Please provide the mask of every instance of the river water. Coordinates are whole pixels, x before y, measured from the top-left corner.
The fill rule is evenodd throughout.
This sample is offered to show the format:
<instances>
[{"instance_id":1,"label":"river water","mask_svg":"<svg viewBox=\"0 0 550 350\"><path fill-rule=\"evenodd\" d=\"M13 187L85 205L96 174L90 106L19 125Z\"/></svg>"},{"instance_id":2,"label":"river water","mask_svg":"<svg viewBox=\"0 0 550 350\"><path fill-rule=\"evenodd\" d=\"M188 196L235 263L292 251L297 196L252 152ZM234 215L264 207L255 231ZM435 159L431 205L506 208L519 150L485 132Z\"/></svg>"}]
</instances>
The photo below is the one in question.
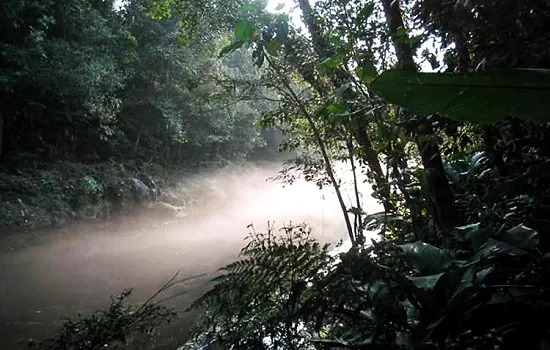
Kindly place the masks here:
<instances>
[{"instance_id":1,"label":"river water","mask_svg":"<svg viewBox=\"0 0 550 350\"><path fill-rule=\"evenodd\" d=\"M236 258L248 231L247 226L252 223L258 231L265 230L268 220L278 226L291 222L306 222L314 229L314 233L320 240L333 242L346 238L345 226L333 191L329 189L321 191L313 184L300 181L284 188L280 183L265 181L276 174L280 164L268 164L239 170L222 170L199 175L193 180L201 185L195 188L205 194L190 208L187 216L177 219L149 215L148 211L106 222L77 223L59 230L21 233L6 235L0 240L0 349L25 349L29 339L40 339L51 336L59 326L62 317L73 317L79 312L88 313L108 305L109 297L129 287L134 287L133 301L138 302L146 299L177 271L182 278L199 274L207 275L175 287L166 293L188 292L182 296L171 300L170 305L181 311L185 310L191 301L209 288L207 282L218 268ZM193 315L183 314L179 322L161 332L162 341L156 348L174 348L186 338L193 319ZM366 212L379 211L379 206L367 198Z\"/></svg>"}]
</instances>

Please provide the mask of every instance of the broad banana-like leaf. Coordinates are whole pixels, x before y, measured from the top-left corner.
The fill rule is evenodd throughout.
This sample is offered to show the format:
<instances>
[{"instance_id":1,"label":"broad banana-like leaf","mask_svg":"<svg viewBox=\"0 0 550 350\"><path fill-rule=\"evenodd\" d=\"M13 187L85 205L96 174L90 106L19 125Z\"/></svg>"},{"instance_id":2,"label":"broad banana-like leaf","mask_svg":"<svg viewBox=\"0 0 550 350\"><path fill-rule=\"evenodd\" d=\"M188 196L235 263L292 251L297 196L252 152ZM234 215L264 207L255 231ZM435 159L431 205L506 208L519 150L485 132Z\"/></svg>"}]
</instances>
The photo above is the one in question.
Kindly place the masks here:
<instances>
[{"instance_id":1,"label":"broad banana-like leaf","mask_svg":"<svg viewBox=\"0 0 550 350\"><path fill-rule=\"evenodd\" d=\"M487 241L474 256L475 259L482 259L490 257L496 255L502 255L521 256L529 254L526 250L523 249L503 241L492 238L489 238Z\"/></svg>"},{"instance_id":2,"label":"broad banana-like leaf","mask_svg":"<svg viewBox=\"0 0 550 350\"><path fill-rule=\"evenodd\" d=\"M424 290L433 290L440 279L444 274L445 273L440 273L439 274L417 277L412 277L408 276L407 278L417 287Z\"/></svg>"},{"instance_id":3,"label":"broad banana-like leaf","mask_svg":"<svg viewBox=\"0 0 550 350\"><path fill-rule=\"evenodd\" d=\"M534 69L518 69L466 74L444 73L412 73L399 70L390 70L383 73L374 80L371 85L372 89L390 103L403 107L418 115L441 114L456 119L481 124L491 124L509 116L537 122L550 122L550 70Z\"/></svg>"},{"instance_id":4,"label":"broad banana-like leaf","mask_svg":"<svg viewBox=\"0 0 550 350\"><path fill-rule=\"evenodd\" d=\"M403 252L402 254L404 258L412 262L417 270L423 275L437 274L447 269L452 263L452 259L447 251L423 242L417 241L418 242L404 244L399 246Z\"/></svg>"},{"instance_id":5,"label":"broad banana-like leaf","mask_svg":"<svg viewBox=\"0 0 550 350\"><path fill-rule=\"evenodd\" d=\"M539 243L538 232L521 224L507 231L503 232L499 235L499 239L500 239L510 244L525 250L534 250Z\"/></svg>"}]
</instances>

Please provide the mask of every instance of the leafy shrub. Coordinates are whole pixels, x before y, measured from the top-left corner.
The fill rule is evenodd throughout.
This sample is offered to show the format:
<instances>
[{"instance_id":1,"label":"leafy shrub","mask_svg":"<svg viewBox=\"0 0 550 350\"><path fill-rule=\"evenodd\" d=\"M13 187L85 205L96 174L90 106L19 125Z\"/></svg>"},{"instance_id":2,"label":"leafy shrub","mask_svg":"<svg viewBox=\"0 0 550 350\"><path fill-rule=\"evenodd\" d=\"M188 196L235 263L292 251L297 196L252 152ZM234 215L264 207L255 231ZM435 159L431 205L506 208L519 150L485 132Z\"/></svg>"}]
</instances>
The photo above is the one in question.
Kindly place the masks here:
<instances>
[{"instance_id":1,"label":"leafy shrub","mask_svg":"<svg viewBox=\"0 0 550 350\"><path fill-rule=\"evenodd\" d=\"M104 195L104 191L103 187L96 178L91 175L85 175L80 178L72 183L67 187L68 195L70 198L71 205L75 208L80 208L88 204L96 204L100 202Z\"/></svg>"},{"instance_id":2,"label":"leafy shrub","mask_svg":"<svg viewBox=\"0 0 550 350\"><path fill-rule=\"evenodd\" d=\"M96 202L100 199L103 193L103 189L101 185L97 184L99 183L91 176L87 175L83 177L82 181L83 191L90 200L95 203Z\"/></svg>"},{"instance_id":3,"label":"leafy shrub","mask_svg":"<svg viewBox=\"0 0 550 350\"><path fill-rule=\"evenodd\" d=\"M90 315L84 316L79 314L76 320L66 319L58 333L53 338L40 342L31 343L29 348L39 350L92 350L116 348L127 343L135 333L150 335L160 326L173 320L176 315L172 310L161 305L154 300L160 293L175 284L183 281L174 282L176 275L160 289L155 294L139 307L131 305L127 301L133 289L127 289L117 296L111 298L110 306L105 310L97 311Z\"/></svg>"},{"instance_id":4,"label":"leafy shrub","mask_svg":"<svg viewBox=\"0 0 550 350\"><path fill-rule=\"evenodd\" d=\"M307 349L314 348L415 349L477 349L514 348L524 343L536 346L548 340L547 330L550 325L543 317L550 309L547 284L548 272L543 272L544 258L538 251L538 233L520 224L512 229L490 232L475 224L458 229L456 235L471 247L471 253L464 259L457 250L442 249L420 241L402 244L384 239L368 247L354 248L338 257L331 256L327 246L321 246L310 237L305 226L283 228L283 236L275 236L272 227L267 234L252 233L250 243L243 249L240 260L223 268L221 275L214 280L215 286L194 305L206 311L198 336L209 341L215 340L223 349Z\"/></svg>"},{"instance_id":5,"label":"leafy shrub","mask_svg":"<svg viewBox=\"0 0 550 350\"><path fill-rule=\"evenodd\" d=\"M321 245L312 238L310 228L304 225L292 225L281 229L282 233L278 234L274 227L269 227L267 233L259 233L253 230L248 237L249 242L243 249L239 260L222 268L221 275L214 279L214 288L193 304L193 308L204 309L204 316L200 323L197 337L210 340L215 338L217 345L225 349L295 349L307 347L307 337L303 316L309 306L308 302L311 286L320 282L324 271L330 266L333 260L328 251L328 245Z\"/></svg>"}]
</instances>

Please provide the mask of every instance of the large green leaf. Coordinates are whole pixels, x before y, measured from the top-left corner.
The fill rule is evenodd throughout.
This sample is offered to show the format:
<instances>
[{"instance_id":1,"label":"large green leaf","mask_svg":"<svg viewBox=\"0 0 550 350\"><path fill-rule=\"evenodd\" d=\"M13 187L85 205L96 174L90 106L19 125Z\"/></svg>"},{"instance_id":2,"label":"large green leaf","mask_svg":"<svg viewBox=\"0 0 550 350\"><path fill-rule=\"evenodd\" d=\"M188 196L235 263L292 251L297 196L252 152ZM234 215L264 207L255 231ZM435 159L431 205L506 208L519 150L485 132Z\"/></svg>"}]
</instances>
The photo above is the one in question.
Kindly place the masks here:
<instances>
[{"instance_id":1,"label":"large green leaf","mask_svg":"<svg viewBox=\"0 0 550 350\"><path fill-rule=\"evenodd\" d=\"M519 225L511 229L503 232L498 237L509 244L513 245L522 249L530 250L534 250L539 243L538 233L534 230L523 225Z\"/></svg>"},{"instance_id":2,"label":"large green leaf","mask_svg":"<svg viewBox=\"0 0 550 350\"><path fill-rule=\"evenodd\" d=\"M438 73L411 73L399 70L389 70L377 77L372 84L372 89L389 102L403 107L419 115L425 115L437 113L456 119L482 124L490 124L508 116L539 122L550 122L550 70L508 70L468 74Z\"/></svg>"},{"instance_id":3,"label":"large green leaf","mask_svg":"<svg viewBox=\"0 0 550 350\"><path fill-rule=\"evenodd\" d=\"M477 258L483 258L495 255L500 255L502 254L516 256L521 256L529 254L529 251L533 251L539 243L538 233L534 230L523 225L519 225L506 231L501 232L494 237L487 239L484 245L480 247L475 256Z\"/></svg>"},{"instance_id":4,"label":"large green leaf","mask_svg":"<svg viewBox=\"0 0 550 350\"><path fill-rule=\"evenodd\" d=\"M415 267L422 275L435 274L439 273L447 269L452 263L452 259L448 252L444 250L423 242L419 241L417 242L404 244L399 246L403 252L403 257L413 263Z\"/></svg>"},{"instance_id":5,"label":"large green leaf","mask_svg":"<svg viewBox=\"0 0 550 350\"><path fill-rule=\"evenodd\" d=\"M370 84L374 79L377 73L376 68L373 62L369 60L365 60L359 65L354 70L360 80L368 84Z\"/></svg>"},{"instance_id":6,"label":"large green leaf","mask_svg":"<svg viewBox=\"0 0 550 350\"><path fill-rule=\"evenodd\" d=\"M495 292L487 303L490 305L508 303L512 303L531 302L538 299L540 300L543 296L543 292L542 288L533 288L529 286L521 286L515 287L509 286L508 288L504 288L504 290L499 290Z\"/></svg>"},{"instance_id":7,"label":"large green leaf","mask_svg":"<svg viewBox=\"0 0 550 350\"><path fill-rule=\"evenodd\" d=\"M249 41L251 41L255 31L255 25L251 22L247 20L242 20L237 23L237 24L235 28L235 37L237 41L251 42Z\"/></svg>"},{"instance_id":8,"label":"large green leaf","mask_svg":"<svg viewBox=\"0 0 550 350\"><path fill-rule=\"evenodd\" d=\"M464 226L456 227L456 229L459 233L463 235L466 240L469 241L472 247L476 252L486 243L488 238L488 234L485 229L480 229L480 223L474 223Z\"/></svg>"},{"instance_id":9,"label":"large green leaf","mask_svg":"<svg viewBox=\"0 0 550 350\"><path fill-rule=\"evenodd\" d=\"M485 244L479 250L474 257L476 259L483 259L491 256L498 255L502 255L521 256L526 255L529 253L523 249L503 241L493 238L489 238Z\"/></svg>"},{"instance_id":10,"label":"large green leaf","mask_svg":"<svg viewBox=\"0 0 550 350\"><path fill-rule=\"evenodd\" d=\"M425 276L415 277L407 276L408 279L417 287L424 290L429 290L434 289L440 279L444 274L445 273L440 273L438 274Z\"/></svg>"}]
</instances>

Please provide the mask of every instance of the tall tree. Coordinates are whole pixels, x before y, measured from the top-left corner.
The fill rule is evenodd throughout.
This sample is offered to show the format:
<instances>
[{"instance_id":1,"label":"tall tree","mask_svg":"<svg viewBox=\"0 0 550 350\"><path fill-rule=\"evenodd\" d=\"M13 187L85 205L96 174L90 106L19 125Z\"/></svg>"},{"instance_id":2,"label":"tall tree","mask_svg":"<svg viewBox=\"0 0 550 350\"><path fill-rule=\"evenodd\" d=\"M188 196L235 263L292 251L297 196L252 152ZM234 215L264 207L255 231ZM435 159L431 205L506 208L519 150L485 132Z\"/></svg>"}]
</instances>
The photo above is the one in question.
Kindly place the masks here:
<instances>
[{"instance_id":1,"label":"tall tree","mask_svg":"<svg viewBox=\"0 0 550 350\"><path fill-rule=\"evenodd\" d=\"M449 230L457 221L457 213L455 209L455 205L454 196L452 192L444 169L440 151L435 134L434 134L430 123L425 117L420 117L416 130L417 134L416 141L419 153L420 153L426 176L429 188L434 204L436 212L434 214L438 217L442 229L445 231ZM414 60L413 52L407 39L406 29L401 11L400 2L397 0L381 0L384 8L388 29L393 41L396 54L400 68L406 71L415 72L418 70Z\"/></svg>"},{"instance_id":2,"label":"tall tree","mask_svg":"<svg viewBox=\"0 0 550 350\"><path fill-rule=\"evenodd\" d=\"M381 192L384 206L387 211L393 211L392 203L387 200L390 196L389 187L386 182L384 173L379 159L367 130L368 128L366 117L355 111L353 121L355 125L354 135L355 139L360 146L363 161L372 171L373 175L373 179L378 188ZM316 51L321 58L329 58L335 54L334 49L330 47L327 37L322 31L309 0L299 0L299 7L302 13L303 20L307 27ZM337 68L330 79L333 91L338 91L341 87L350 82L350 76L344 70ZM312 83L312 86L319 85ZM308 79L308 76L303 77Z\"/></svg>"}]
</instances>

